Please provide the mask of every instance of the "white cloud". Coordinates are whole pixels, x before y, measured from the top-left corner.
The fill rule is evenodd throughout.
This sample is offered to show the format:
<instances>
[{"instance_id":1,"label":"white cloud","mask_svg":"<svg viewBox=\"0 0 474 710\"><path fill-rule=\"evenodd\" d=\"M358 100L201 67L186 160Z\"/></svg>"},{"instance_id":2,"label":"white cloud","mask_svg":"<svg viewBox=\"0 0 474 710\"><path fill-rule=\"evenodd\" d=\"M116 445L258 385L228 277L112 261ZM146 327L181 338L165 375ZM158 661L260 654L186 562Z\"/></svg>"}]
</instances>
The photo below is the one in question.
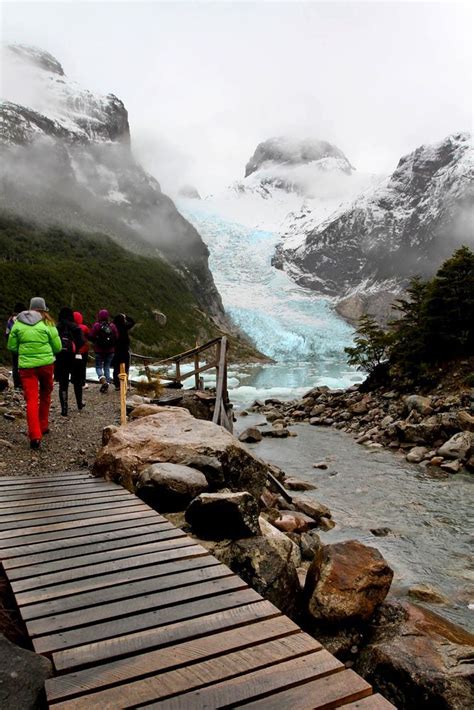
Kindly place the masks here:
<instances>
[{"instance_id":1,"label":"white cloud","mask_svg":"<svg viewBox=\"0 0 474 710\"><path fill-rule=\"evenodd\" d=\"M59 59L67 75L88 88L104 93L113 92L123 99L128 109L136 152L166 188L180 182L193 182L204 193L242 176L246 162L261 139L288 132L316 137L335 142L361 171L391 171L401 155L422 143L437 140L454 131L472 128L472 11L466 3L326 2L252 2L70 2L2 2L2 40L40 45Z\"/></svg>"}]
</instances>

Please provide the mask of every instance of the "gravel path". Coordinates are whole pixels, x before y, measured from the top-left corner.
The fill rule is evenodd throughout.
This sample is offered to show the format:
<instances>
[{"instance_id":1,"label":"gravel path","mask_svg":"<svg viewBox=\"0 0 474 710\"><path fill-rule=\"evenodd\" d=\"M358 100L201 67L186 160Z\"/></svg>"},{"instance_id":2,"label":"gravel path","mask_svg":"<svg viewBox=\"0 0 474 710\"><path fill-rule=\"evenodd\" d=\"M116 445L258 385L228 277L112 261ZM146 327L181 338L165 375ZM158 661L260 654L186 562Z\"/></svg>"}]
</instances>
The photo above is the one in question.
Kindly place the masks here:
<instances>
[{"instance_id":1,"label":"gravel path","mask_svg":"<svg viewBox=\"0 0 474 710\"><path fill-rule=\"evenodd\" d=\"M106 425L119 423L119 394L112 386L107 394L100 394L98 385L90 384L84 392L85 408L79 412L76 407L72 387L70 387L70 412L68 417L61 417L57 385L53 391L50 421L50 433L44 437L41 449L37 451L30 451L28 440L23 396L10 390L0 393L0 476L25 475L47 475L54 471L65 471L91 468L95 459L96 453L101 444L101 432ZM11 411L15 419L9 419Z\"/></svg>"}]
</instances>

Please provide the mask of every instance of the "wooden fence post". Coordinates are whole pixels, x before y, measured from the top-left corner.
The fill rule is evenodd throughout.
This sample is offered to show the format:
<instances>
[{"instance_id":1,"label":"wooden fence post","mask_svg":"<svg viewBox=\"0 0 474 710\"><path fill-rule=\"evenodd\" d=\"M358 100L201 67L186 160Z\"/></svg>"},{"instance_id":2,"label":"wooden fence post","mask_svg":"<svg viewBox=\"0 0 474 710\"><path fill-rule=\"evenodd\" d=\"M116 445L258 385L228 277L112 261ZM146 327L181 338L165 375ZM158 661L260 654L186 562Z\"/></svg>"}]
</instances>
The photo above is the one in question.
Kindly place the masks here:
<instances>
[{"instance_id":1,"label":"wooden fence post","mask_svg":"<svg viewBox=\"0 0 474 710\"><path fill-rule=\"evenodd\" d=\"M125 367L125 363L120 363L120 371L119 375L120 385L120 395L121 417L121 426L127 423L126 411L127 383L127 376Z\"/></svg>"}]
</instances>

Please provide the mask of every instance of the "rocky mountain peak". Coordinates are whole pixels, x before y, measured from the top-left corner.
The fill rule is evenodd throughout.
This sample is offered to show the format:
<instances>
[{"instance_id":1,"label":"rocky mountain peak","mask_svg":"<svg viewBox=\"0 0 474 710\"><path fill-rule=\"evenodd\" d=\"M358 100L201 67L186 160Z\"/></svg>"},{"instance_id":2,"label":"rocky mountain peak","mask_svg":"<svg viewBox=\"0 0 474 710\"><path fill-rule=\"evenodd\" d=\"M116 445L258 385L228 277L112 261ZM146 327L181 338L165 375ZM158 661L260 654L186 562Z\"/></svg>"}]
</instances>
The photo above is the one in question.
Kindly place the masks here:
<instances>
[{"instance_id":1,"label":"rocky mountain peak","mask_svg":"<svg viewBox=\"0 0 474 710\"><path fill-rule=\"evenodd\" d=\"M37 47L20 44L7 45L7 50L22 60L30 63L40 68L59 75L60 76L64 76L64 71L59 61L52 55L48 52Z\"/></svg>"},{"instance_id":2,"label":"rocky mountain peak","mask_svg":"<svg viewBox=\"0 0 474 710\"><path fill-rule=\"evenodd\" d=\"M271 138L259 144L246 166L245 178L263 168L267 168L273 165L298 166L305 165L330 158L336 159L339 163L338 167L349 174L352 172L353 168L347 158L341 150L328 142L316 139L308 138L297 139L282 136Z\"/></svg>"},{"instance_id":3,"label":"rocky mountain peak","mask_svg":"<svg viewBox=\"0 0 474 710\"><path fill-rule=\"evenodd\" d=\"M122 101L112 94L104 96L89 91L67 77L59 61L46 51L23 45L10 45L2 49L2 62L3 68L1 92L0 119L2 127L2 141L11 144L26 144L38 139L42 135L60 137L71 142L84 142L112 141L128 145L130 141L128 114Z\"/></svg>"}]
</instances>

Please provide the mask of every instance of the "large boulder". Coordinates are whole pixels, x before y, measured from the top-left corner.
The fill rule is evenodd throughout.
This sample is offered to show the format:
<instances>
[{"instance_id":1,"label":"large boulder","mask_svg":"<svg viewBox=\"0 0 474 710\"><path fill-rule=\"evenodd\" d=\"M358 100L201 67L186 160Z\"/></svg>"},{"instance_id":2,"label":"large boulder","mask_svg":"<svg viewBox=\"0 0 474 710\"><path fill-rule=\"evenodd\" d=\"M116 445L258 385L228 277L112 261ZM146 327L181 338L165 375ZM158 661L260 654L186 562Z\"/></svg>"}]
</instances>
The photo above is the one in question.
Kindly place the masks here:
<instances>
[{"instance_id":1,"label":"large boulder","mask_svg":"<svg viewBox=\"0 0 474 710\"><path fill-rule=\"evenodd\" d=\"M195 498L190 504L186 511L186 520L190 525L194 533L200 538L213 540L236 539L252 536L260 535L258 503L249 492L223 492L221 493L204 493Z\"/></svg>"},{"instance_id":2,"label":"large boulder","mask_svg":"<svg viewBox=\"0 0 474 710\"><path fill-rule=\"evenodd\" d=\"M286 549L279 548L265 536L261 536L228 542L215 547L213 552L218 559L228 566L246 582L266 599L270 601L283 612L291 616L296 613L300 594L300 587L296 569Z\"/></svg>"},{"instance_id":3,"label":"large boulder","mask_svg":"<svg viewBox=\"0 0 474 710\"><path fill-rule=\"evenodd\" d=\"M174 463L196 468L204 473L211 489L227 487L233 490L248 490L258 499L264 487L268 466L258 458L225 429L211 422L194 418L186 409L178 407L163 407L157 413L141 418L122 426L112 434L107 444L99 452L93 468L94 475L119 482L130 490L135 490L136 482L144 468L153 463Z\"/></svg>"},{"instance_id":4,"label":"large boulder","mask_svg":"<svg viewBox=\"0 0 474 710\"><path fill-rule=\"evenodd\" d=\"M44 684L47 678L52 677L52 664L47 658L15 645L0 634L0 707L22 710L36 710L44 701Z\"/></svg>"},{"instance_id":5,"label":"large boulder","mask_svg":"<svg viewBox=\"0 0 474 710\"><path fill-rule=\"evenodd\" d=\"M427 415L432 413L432 402L431 398L418 395L411 395L405 398L406 405L409 412L415 411L423 415Z\"/></svg>"},{"instance_id":6,"label":"large boulder","mask_svg":"<svg viewBox=\"0 0 474 710\"><path fill-rule=\"evenodd\" d=\"M139 474L135 488L138 496L152 507L161 512L172 512L184 510L193 498L208 490L209 486L206 478L202 472L191 467L170 463L156 463L147 467Z\"/></svg>"},{"instance_id":7,"label":"large boulder","mask_svg":"<svg viewBox=\"0 0 474 710\"><path fill-rule=\"evenodd\" d=\"M307 604L307 610L312 618L333 623L338 623L356 619L365 620L370 618L379 604L384 600L389 590L393 576L393 572L378 550L355 541L348 541L324 546L318 551L309 568L304 592Z\"/></svg>"},{"instance_id":8,"label":"large boulder","mask_svg":"<svg viewBox=\"0 0 474 710\"><path fill-rule=\"evenodd\" d=\"M250 427L241 433L239 437L239 441L245 443L259 443L262 439L262 433L258 428L254 427Z\"/></svg>"},{"instance_id":9,"label":"large boulder","mask_svg":"<svg viewBox=\"0 0 474 710\"><path fill-rule=\"evenodd\" d=\"M473 658L474 636L434 613L417 605L405 602L382 605L371 623L371 633L367 644L358 658L355 669L399 708L462 710L474 707L474 665Z\"/></svg>"},{"instance_id":10,"label":"large boulder","mask_svg":"<svg viewBox=\"0 0 474 710\"><path fill-rule=\"evenodd\" d=\"M453 436L438 449L438 455L447 458L467 460L474 448L474 434L470 432L466 431L458 433Z\"/></svg>"}]
</instances>

